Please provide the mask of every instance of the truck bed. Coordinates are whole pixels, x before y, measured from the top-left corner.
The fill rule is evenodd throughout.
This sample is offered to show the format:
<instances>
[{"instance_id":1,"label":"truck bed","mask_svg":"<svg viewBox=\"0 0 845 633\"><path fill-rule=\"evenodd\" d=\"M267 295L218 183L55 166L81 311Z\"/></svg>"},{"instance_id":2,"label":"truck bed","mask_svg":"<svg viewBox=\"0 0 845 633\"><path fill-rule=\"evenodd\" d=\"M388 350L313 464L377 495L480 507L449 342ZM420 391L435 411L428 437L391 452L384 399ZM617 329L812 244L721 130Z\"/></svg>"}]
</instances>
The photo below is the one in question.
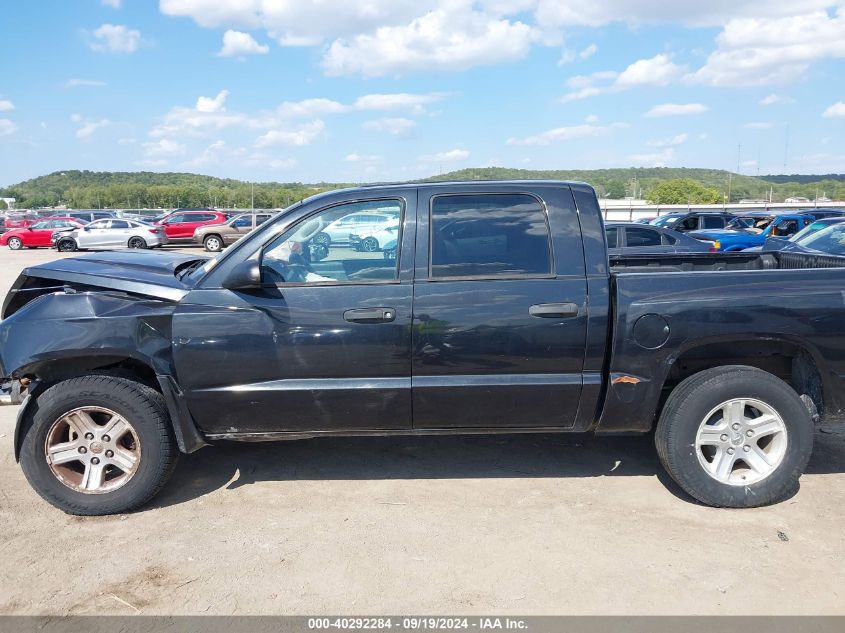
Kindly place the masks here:
<instances>
[{"instance_id":1,"label":"truck bed","mask_svg":"<svg viewBox=\"0 0 845 633\"><path fill-rule=\"evenodd\" d=\"M775 252L699 253L626 255L610 256L611 273L676 272L715 271L782 270L832 268L845 268L845 257L776 251Z\"/></svg>"}]
</instances>

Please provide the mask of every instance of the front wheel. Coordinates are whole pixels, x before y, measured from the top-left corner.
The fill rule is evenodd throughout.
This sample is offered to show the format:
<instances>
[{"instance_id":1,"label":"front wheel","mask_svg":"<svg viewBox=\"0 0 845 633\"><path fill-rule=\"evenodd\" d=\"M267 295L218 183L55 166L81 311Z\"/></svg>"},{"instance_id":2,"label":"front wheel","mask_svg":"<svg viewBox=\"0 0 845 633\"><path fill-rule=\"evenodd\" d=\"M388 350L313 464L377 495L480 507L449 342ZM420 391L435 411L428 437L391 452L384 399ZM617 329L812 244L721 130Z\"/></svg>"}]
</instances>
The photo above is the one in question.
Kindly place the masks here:
<instances>
[{"instance_id":1,"label":"front wheel","mask_svg":"<svg viewBox=\"0 0 845 633\"><path fill-rule=\"evenodd\" d=\"M767 372L747 366L726 366L703 371L684 380L673 390L666 402L656 429L655 441L662 464L677 483L694 498L710 506L740 508L762 506L782 500L793 491L810 458L813 440L813 422L809 411L798 395L786 382Z\"/></svg>"},{"instance_id":2,"label":"front wheel","mask_svg":"<svg viewBox=\"0 0 845 633\"><path fill-rule=\"evenodd\" d=\"M23 246L22 240L17 237L11 237L8 241L8 247L12 250L21 250Z\"/></svg>"},{"instance_id":3,"label":"front wheel","mask_svg":"<svg viewBox=\"0 0 845 633\"><path fill-rule=\"evenodd\" d=\"M132 249L143 249L147 248L147 243L143 238L137 237L131 237L128 242L128 247Z\"/></svg>"},{"instance_id":4,"label":"front wheel","mask_svg":"<svg viewBox=\"0 0 845 633\"><path fill-rule=\"evenodd\" d=\"M63 239L58 242L57 247L58 251L63 252L73 252L79 249L74 239Z\"/></svg>"},{"instance_id":5,"label":"front wheel","mask_svg":"<svg viewBox=\"0 0 845 633\"><path fill-rule=\"evenodd\" d=\"M172 473L178 453L169 424L167 411L161 394L142 384L115 376L92 375L65 380L51 387L38 397L36 410L23 438L20 457L21 466L30 484L48 502L67 513L79 515L103 515L130 511L144 504L158 492Z\"/></svg>"}]
</instances>

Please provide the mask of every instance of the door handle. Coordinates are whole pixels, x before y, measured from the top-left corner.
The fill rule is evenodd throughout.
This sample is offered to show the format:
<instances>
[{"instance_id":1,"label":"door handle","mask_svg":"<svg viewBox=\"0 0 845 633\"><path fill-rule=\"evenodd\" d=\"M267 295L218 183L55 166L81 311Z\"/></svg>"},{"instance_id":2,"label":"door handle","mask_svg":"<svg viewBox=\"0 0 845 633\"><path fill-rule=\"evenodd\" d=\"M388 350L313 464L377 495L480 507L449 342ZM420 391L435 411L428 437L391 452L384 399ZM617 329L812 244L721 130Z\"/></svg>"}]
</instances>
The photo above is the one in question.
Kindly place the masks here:
<instances>
[{"instance_id":1,"label":"door handle","mask_svg":"<svg viewBox=\"0 0 845 633\"><path fill-rule=\"evenodd\" d=\"M578 316L579 308L577 304L573 303L547 303L545 304L536 304L529 307L529 315L542 318L572 318Z\"/></svg>"},{"instance_id":2,"label":"door handle","mask_svg":"<svg viewBox=\"0 0 845 633\"><path fill-rule=\"evenodd\" d=\"M362 323L374 323L391 322L395 320L396 312L394 308L366 308L362 309L354 309L346 310L343 314L344 319L349 322Z\"/></svg>"}]
</instances>

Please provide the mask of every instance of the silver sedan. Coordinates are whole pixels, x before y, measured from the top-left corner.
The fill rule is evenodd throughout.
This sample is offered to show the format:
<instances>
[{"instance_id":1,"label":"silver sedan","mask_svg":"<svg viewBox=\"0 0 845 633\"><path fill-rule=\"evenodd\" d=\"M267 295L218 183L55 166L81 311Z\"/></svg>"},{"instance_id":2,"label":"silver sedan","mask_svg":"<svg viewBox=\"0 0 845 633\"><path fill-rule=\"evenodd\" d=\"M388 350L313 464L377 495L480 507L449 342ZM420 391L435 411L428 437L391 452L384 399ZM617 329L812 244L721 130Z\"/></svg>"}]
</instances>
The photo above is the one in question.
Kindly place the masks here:
<instances>
[{"instance_id":1,"label":"silver sedan","mask_svg":"<svg viewBox=\"0 0 845 633\"><path fill-rule=\"evenodd\" d=\"M98 220L91 223L82 228L64 232L56 232L52 239L56 248L61 251L73 251L81 249L120 248L153 248L168 243L163 228L138 221L114 218Z\"/></svg>"}]
</instances>

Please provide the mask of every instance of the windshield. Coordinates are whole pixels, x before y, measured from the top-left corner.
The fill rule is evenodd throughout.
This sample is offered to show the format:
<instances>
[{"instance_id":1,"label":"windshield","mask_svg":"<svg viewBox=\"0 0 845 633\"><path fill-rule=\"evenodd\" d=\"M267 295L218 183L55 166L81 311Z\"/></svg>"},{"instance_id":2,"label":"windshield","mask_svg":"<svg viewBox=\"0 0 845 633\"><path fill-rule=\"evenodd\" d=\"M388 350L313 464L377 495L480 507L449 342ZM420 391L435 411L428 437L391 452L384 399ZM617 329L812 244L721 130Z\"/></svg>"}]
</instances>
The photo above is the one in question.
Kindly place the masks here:
<instances>
[{"instance_id":1,"label":"windshield","mask_svg":"<svg viewBox=\"0 0 845 633\"><path fill-rule=\"evenodd\" d=\"M762 218L744 217L738 217L731 220L726 226L727 229L736 230L750 229L752 228L762 230L770 223L771 219L766 217Z\"/></svg>"},{"instance_id":2,"label":"windshield","mask_svg":"<svg viewBox=\"0 0 845 633\"><path fill-rule=\"evenodd\" d=\"M826 228L839 223L840 222L824 222L817 221L812 223L794 235L790 240L794 242L801 243L814 234Z\"/></svg>"},{"instance_id":3,"label":"windshield","mask_svg":"<svg viewBox=\"0 0 845 633\"><path fill-rule=\"evenodd\" d=\"M840 223L828 227L818 231L808 237L801 242L801 246L834 255L845 255L845 225Z\"/></svg>"},{"instance_id":4,"label":"windshield","mask_svg":"<svg viewBox=\"0 0 845 633\"><path fill-rule=\"evenodd\" d=\"M665 215L657 218L651 221L650 224L661 227L667 227L672 225L683 216L677 215Z\"/></svg>"}]
</instances>

